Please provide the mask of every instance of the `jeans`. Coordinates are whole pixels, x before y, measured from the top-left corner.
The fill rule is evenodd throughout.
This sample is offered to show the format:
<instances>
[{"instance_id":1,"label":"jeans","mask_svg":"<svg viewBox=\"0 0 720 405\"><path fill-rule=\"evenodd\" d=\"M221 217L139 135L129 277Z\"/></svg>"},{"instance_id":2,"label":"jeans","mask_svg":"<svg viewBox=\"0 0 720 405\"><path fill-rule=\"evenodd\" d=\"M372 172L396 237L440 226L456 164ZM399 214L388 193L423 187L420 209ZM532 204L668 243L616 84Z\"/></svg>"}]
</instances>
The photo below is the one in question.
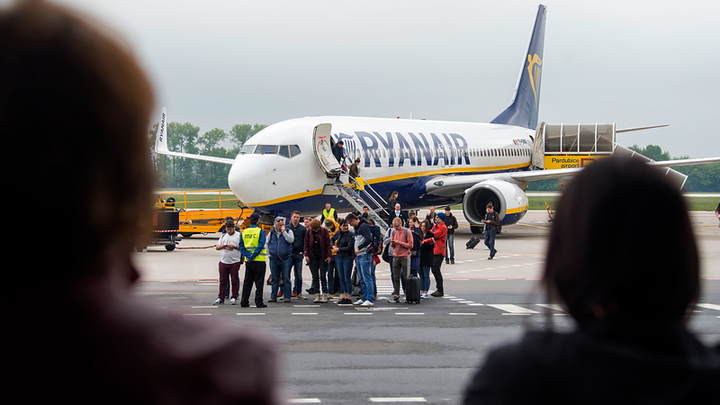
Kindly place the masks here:
<instances>
[{"instance_id":1,"label":"jeans","mask_svg":"<svg viewBox=\"0 0 720 405\"><path fill-rule=\"evenodd\" d=\"M340 294L351 294L353 289L351 278L352 271L353 265L353 256L341 257L336 256L336 265L340 280Z\"/></svg>"},{"instance_id":2,"label":"jeans","mask_svg":"<svg viewBox=\"0 0 720 405\"><path fill-rule=\"evenodd\" d=\"M413 275L418 275L420 268L420 258L419 256L417 257L411 257L410 268L410 274Z\"/></svg>"},{"instance_id":3,"label":"jeans","mask_svg":"<svg viewBox=\"0 0 720 405\"><path fill-rule=\"evenodd\" d=\"M448 256L447 257L448 260L454 260L454 234L452 234L448 233L446 239L446 251Z\"/></svg>"},{"instance_id":4,"label":"jeans","mask_svg":"<svg viewBox=\"0 0 720 405\"><path fill-rule=\"evenodd\" d=\"M497 232L497 230L492 230L486 229L484 239L484 243L490 250L490 256L494 256L495 248L494 249L495 243L495 236Z\"/></svg>"},{"instance_id":5,"label":"jeans","mask_svg":"<svg viewBox=\"0 0 720 405\"><path fill-rule=\"evenodd\" d=\"M312 277L311 288L315 290L316 294L321 292L320 287L322 287L322 293L328 293L327 276L327 269L328 263L320 257L311 257L309 265Z\"/></svg>"},{"instance_id":6,"label":"jeans","mask_svg":"<svg viewBox=\"0 0 720 405\"><path fill-rule=\"evenodd\" d=\"M372 256L369 254L358 255L357 260L358 270L361 275L362 295L363 301L369 301L374 303L374 280Z\"/></svg>"},{"instance_id":7,"label":"jeans","mask_svg":"<svg viewBox=\"0 0 720 405\"><path fill-rule=\"evenodd\" d=\"M327 269L328 291L329 294L333 294L337 288L335 281L337 274L337 255L332 256L333 261L327 264Z\"/></svg>"},{"instance_id":8,"label":"jeans","mask_svg":"<svg viewBox=\"0 0 720 405\"><path fill-rule=\"evenodd\" d=\"M293 270L294 278L293 290L296 294L300 295L302 291L302 286L303 284L302 279L303 265L303 261L304 257L302 252L292 253L292 262L291 266Z\"/></svg>"},{"instance_id":9,"label":"jeans","mask_svg":"<svg viewBox=\"0 0 720 405\"><path fill-rule=\"evenodd\" d=\"M421 291L425 292L429 291L430 285L430 271L431 273L432 266L422 266L421 269L420 273L421 285Z\"/></svg>"},{"instance_id":10,"label":"jeans","mask_svg":"<svg viewBox=\"0 0 720 405\"><path fill-rule=\"evenodd\" d=\"M291 257L284 261L279 258L270 257L269 260L271 276L271 298L277 298L280 280L282 276L283 284L283 289L284 297L289 298L291 297L291 286L290 279L291 267L293 263L292 257Z\"/></svg>"}]
</instances>

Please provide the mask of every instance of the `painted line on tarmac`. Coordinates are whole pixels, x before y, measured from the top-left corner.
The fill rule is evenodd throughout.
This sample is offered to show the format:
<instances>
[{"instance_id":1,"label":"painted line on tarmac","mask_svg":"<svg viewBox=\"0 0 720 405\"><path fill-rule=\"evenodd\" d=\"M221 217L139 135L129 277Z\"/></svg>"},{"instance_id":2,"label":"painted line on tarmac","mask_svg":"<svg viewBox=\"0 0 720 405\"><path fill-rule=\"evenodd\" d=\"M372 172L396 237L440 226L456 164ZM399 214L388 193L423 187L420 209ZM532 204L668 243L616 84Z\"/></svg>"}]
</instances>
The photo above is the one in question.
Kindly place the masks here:
<instances>
[{"instance_id":1,"label":"painted line on tarmac","mask_svg":"<svg viewBox=\"0 0 720 405\"><path fill-rule=\"evenodd\" d=\"M517 315L521 315L519 314L526 315L535 314L539 313L539 312L511 304L487 304L488 306L505 311L502 315L510 315L508 314Z\"/></svg>"},{"instance_id":2,"label":"painted line on tarmac","mask_svg":"<svg viewBox=\"0 0 720 405\"><path fill-rule=\"evenodd\" d=\"M695 306L702 308L715 310L720 311L720 305L707 303L700 303Z\"/></svg>"},{"instance_id":3,"label":"painted line on tarmac","mask_svg":"<svg viewBox=\"0 0 720 405\"><path fill-rule=\"evenodd\" d=\"M369 398L370 402L377 403L399 403L422 402L427 402L424 397L382 397L378 398L378 397L373 398Z\"/></svg>"},{"instance_id":4,"label":"painted line on tarmac","mask_svg":"<svg viewBox=\"0 0 720 405\"><path fill-rule=\"evenodd\" d=\"M241 316L259 316L266 315L266 313L236 313L236 315Z\"/></svg>"}]
</instances>

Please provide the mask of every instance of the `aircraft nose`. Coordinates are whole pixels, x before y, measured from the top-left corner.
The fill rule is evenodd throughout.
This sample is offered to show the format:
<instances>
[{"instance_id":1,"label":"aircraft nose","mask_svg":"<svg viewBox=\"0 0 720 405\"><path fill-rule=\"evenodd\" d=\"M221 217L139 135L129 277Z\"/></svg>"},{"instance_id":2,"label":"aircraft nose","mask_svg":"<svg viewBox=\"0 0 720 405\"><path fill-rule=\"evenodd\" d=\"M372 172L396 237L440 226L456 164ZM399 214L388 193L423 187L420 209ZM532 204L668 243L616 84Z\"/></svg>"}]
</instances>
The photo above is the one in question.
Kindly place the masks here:
<instances>
[{"instance_id":1,"label":"aircraft nose","mask_svg":"<svg viewBox=\"0 0 720 405\"><path fill-rule=\"evenodd\" d=\"M236 159L230 170L228 177L228 183L232 191L241 201L247 205L251 205L263 201L265 197L267 168L265 163L260 155L240 155Z\"/></svg>"}]
</instances>

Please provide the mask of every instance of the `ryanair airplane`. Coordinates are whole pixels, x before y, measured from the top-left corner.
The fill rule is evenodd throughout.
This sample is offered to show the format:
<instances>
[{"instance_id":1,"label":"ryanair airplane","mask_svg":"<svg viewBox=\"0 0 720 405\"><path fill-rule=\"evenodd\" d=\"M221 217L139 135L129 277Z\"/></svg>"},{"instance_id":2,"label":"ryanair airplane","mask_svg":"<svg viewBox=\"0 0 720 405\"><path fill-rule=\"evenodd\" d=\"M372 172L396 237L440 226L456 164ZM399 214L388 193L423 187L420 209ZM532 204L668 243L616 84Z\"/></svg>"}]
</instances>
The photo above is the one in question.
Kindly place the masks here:
<instances>
[{"instance_id":1,"label":"ryanair airplane","mask_svg":"<svg viewBox=\"0 0 720 405\"><path fill-rule=\"evenodd\" d=\"M263 213L286 215L295 210L304 214L318 214L330 200L328 186L340 180L340 165L331 152L331 146L342 140L349 163L360 157L360 175L381 202L395 191L399 193L398 201L403 208L449 205L462 203L464 216L470 223L474 232L480 232L487 202L492 202L503 226L517 223L527 212L528 200L524 191L530 181L554 178L561 182L592 160L616 153L633 153L615 143L615 124L565 125L538 124L538 111L542 72L546 6L540 5L511 106L489 123L323 116L294 119L274 124L260 131L245 143L235 160L172 152L168 150L165 130L167 117L164 108L156 140L156 153L230 164L229 187L243 203ZM648 163L664 166L704 163L720 159L694 159L692 160ZM335 209L351 208L349 198L332 201ZM669 169L681 186L685 179L683 175Z\"/></svg>"}]
</instances>

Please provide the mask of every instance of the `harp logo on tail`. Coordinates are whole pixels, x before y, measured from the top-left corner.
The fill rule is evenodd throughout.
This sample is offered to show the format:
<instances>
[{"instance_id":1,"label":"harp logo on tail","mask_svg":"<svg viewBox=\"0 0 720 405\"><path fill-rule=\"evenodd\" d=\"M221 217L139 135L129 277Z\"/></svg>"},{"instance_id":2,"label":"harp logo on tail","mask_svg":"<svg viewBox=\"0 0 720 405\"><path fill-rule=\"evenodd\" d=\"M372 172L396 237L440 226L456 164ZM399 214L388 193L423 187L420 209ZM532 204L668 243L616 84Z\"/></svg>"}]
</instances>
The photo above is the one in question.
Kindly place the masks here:
<instances>
[{"instance_id":1,"label":"harp logo on tail","mask_svg":"<svg viewBox=\"0 0 720 405\"><path fill-rule=\"evenodd\" d=\"M528 71L531 85L534 93L535 100L536 106L538 101L538 88L536 87L536 83L540 84L539 83L541 75L541 67L542 61L537 54L532 55L532 57L529 53L527 57L528 61Z\"/></svg>"}]
</instances>

